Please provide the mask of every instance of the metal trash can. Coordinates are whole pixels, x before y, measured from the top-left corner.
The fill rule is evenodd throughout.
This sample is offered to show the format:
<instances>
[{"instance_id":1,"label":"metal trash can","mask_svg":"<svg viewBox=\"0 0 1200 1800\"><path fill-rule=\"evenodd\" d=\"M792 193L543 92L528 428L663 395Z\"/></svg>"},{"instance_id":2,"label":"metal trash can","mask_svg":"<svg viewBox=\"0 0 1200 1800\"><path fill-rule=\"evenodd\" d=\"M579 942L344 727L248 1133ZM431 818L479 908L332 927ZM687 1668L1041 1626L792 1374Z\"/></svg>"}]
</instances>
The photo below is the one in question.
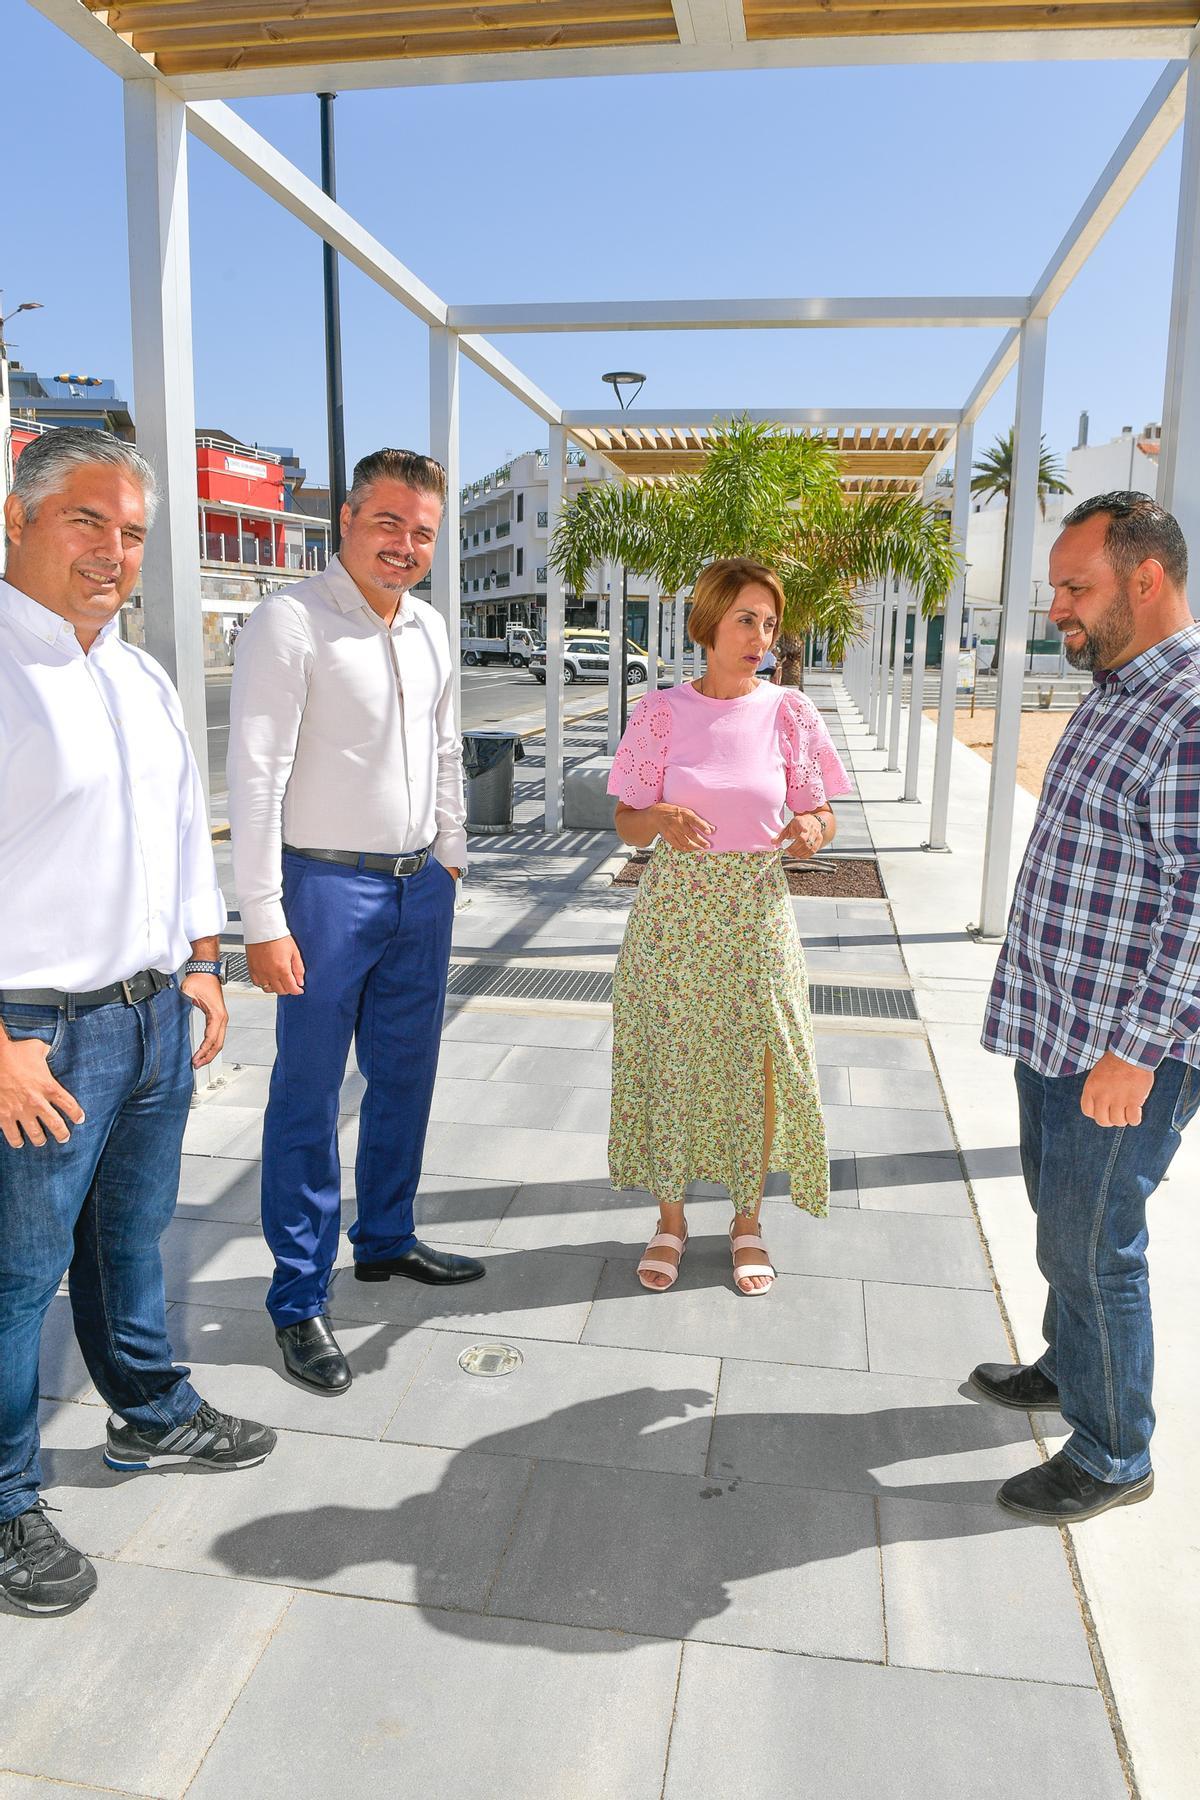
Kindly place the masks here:
<instances>
[{"instance_id":1,"label":"metal trash can","mask_svg":"<svg viewBox=\"0 0 1200 1800\"><path fill-rule=\"evenodd\" d=\"M487 834L507 832L512 830L513 784L514 763L525 755L523 742L517 732L502 730L476 730L463 733L463 754L467 810L466 825L468 833Z\"/></svg>"}]
</instances>

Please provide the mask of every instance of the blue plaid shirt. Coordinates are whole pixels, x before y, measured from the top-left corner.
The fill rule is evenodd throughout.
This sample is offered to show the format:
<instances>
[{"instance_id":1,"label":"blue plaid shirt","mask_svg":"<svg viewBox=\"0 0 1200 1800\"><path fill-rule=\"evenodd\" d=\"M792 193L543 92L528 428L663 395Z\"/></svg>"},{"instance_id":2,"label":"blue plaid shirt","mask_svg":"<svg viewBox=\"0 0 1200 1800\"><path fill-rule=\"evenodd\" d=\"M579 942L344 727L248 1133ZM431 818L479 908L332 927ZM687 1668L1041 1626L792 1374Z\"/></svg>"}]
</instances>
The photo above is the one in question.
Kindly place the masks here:
<instances>
[{"instance_id":1,"label":"blue plaid shirt","mask_svg":"<svg viewBox=\"0 0 1200 1800\"><path fill-rule=\"evenodd\" d=\"M1200 626L1193 624L1096 679L1092 690L1075 711L1049 764L1032 833L1019 874L1004 944L989 997L982 1038L985 1048L1017 1058L1048 1078L1089 1070L1106 1051L1151 1070L1169 1056L1200 1066Z\"/></svg>"}]
</instances>

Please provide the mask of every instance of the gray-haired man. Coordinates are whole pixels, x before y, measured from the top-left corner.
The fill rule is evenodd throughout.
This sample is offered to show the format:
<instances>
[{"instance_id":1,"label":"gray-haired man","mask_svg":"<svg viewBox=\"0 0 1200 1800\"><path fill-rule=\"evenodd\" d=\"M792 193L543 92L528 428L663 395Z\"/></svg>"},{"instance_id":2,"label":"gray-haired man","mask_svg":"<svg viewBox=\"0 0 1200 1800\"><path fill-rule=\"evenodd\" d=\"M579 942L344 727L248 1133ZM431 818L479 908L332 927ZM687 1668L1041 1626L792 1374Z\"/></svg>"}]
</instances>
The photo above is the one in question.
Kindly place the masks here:
<instances>
[{"instance_id":1,"label":"gray-haired man","mask_svg":"<svg viewBox=\"0 0 1200 1800\"><path fill-rule=\"evenodd\" d=\"M184 1461L227 1470L261 1462L276 1441L270 1429L216 1412L191 1387L168 1344L159 1242L175 1205L193 1067L212 1060L224 1039L226 1015L218 973L218 934L225 919L200 786L176 695L161 667L118 637L115 616L135 586L154 497L154 473L133 448L104 433L70 428L48 432L23 451L5 509L7 565L0 587L0 1595L23 1613L66 1613L87 1599L97 1583L92 1564L62 1539L39 1500L37 1401L41 1321L66 1273L79 1345L95 1386L111 1407L104 1460L122 1471ZM205 1016L204 1042L192 1058L188 1023L194 1006Z\"/></svg>"}]
</instances>

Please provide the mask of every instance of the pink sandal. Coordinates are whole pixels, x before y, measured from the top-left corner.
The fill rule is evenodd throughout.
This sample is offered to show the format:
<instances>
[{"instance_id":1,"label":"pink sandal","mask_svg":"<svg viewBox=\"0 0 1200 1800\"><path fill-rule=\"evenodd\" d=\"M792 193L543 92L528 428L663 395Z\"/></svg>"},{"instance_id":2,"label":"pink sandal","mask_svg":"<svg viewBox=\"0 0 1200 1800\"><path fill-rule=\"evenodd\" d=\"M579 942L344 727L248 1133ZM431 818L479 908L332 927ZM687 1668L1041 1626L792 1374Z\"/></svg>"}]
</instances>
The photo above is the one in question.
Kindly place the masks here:
<instances>
[{"instance_id":1,"label":"pink sandal","mask_svg":"<svg viewBox=\"0 0 1200 1800\"><path fill-rule=\"evenodd\" d=\"M736 1265L736 1252L745 1249L755 1249L765 1252L767 1247L761 1237L744 1235L735 1237L731 1220L730 1231L731 1253L733 1258L734 1282L737 1291L744 1297L756 1297L767 1294L776 1277L776 1271L769 1261L753 1262L748 1265ZM744 1287L742 1282L752 1277L766 1277L766 1285L760 1288Z\"/></svg>"},{"instance_id":2,"label":"pink sandal","mask_svg":"<svg viewBox=\"0 0 1200 1800\"><path fill-rule=\"evenodd\" d=\"M653 1292L666 1292L676 1281L687 1240L687 1225L682 1238L673 1234L660 1232L652 1237L638 1266L637 1273L643 1287ZM679 1260L673 1265L652 1257L651 1252L660 1246L675 1250ZM644 1277L646 1273L667 1275L668 1279L663 1285L646 1281Z\"/></svg>"}]
</instances>

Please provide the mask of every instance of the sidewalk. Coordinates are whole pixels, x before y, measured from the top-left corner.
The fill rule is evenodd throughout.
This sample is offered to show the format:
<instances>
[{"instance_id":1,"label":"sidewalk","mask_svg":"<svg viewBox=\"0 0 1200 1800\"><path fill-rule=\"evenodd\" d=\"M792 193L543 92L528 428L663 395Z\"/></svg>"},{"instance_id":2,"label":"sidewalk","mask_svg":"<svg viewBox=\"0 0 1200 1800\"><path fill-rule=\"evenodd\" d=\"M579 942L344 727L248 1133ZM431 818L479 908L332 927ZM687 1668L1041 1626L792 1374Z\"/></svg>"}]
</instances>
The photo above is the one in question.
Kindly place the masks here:
<instances>
[{"instance_id":1,"label":"sidewalk","mask_svg":"<svg viewBox=\"0 0 1200 1800\"><path fill-rule=\"evenodd\" d=\"M326 1401L284 1381L262 1300L270 1270L257 1225L258 1147L272 1044L273 1001L249 989L232 992L227 1084L193 1109L178 1216L164 1246L173 1335L208 1399L279 1427L279 1449L260 1469L222 1479L184 1472L119 1477L100 1463L103 1414L74 1348L65 1298L56 1301L42 1369L48 1474L63 1531L100 1561L101 1589L78 1615L40 1624L0 1615L0 1800L88 1793L356 1800L419 1793L446 1800L1002 1800L1118 1800L1128 1792L1061 1536L1005 1519L993 1488L1038 1454L1024 1417L974 1402L963 1381L975 1361L1011 1355L955 1139L977 1186L1012 1182L994 1070L977 1077L965 1048L983 967L951 946L962 919L956 859L920 857L861 734L827 713L858 771L863 804L842 803L842 848L878 844L901 940L882 901L795 901L813 979L914 988L927 1021L817 1021L836 1204L817 1222L772 1193L763 1228L781 1277L761 1303L738 1298L729 1279L726 1199L700 1187L688 1205L692 1240L679 1284L666 1295L640 1290L633 1270L654 1218L646 1195L611 1193L605 1180L611 1015L603 1004L458 998L449 1007L418 1217L429 1240L483 1255L489 1277L457 1297L403 1283L354 1284L345 1245L330 1310L357 1377L348 1395ZM530 747L513 836L472 842L471 904L457 917L455 961L611 971L631 895L608 885L617 845L610 833L541 833L538 753ZM1021 1339L1025 1251L989 1202L982 1218ZM498 1340L522 1352L512 1375L479 1379L458 1366L468 1345ZM343 1089L342 1145L349 1196L361 1079L352 1069ZM600 720L571 727L570 754L595 750ZM1152 1521L1159 1499L1114 1526Z\"/></svg>"}]
</instances>

